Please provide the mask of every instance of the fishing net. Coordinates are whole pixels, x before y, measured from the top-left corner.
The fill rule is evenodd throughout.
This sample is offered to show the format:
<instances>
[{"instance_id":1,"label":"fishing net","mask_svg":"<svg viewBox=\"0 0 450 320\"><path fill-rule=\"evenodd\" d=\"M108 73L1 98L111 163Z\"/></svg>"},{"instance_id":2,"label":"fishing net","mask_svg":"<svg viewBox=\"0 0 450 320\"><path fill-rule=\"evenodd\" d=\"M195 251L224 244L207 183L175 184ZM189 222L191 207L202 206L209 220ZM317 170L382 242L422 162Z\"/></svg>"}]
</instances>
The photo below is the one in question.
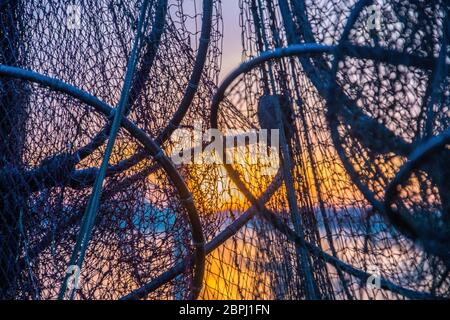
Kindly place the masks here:
<instances>
[{"instance_id":1,"label":"fishing net","mask_svg":"<svg viewBox=\"0 0 450 320\"><path fill-rule=\"evenodd\" d=\"M218 86L223 26L220 1L145 0L135 1L79 1L3 1L0 5L0 211L0 298L22 299L188 299L320 299L440 298L449 296L448 143L448 64L449 8L445 1L384 1L377 4L366 1L239 0L244 63ZM128 92L119 129L99 193L96 187L109 140L113 136L115 112L124 90ZM84 224L95 193L100 204L92 219L92 233ZM128 90L126 78L137 42L137 61ZM172 163L181 143L188 162ZM84 262L77 251L80 236L85 250ZM211 151L211 141L223 149L224 153ZM195 140L195 132L209 139ZM80 269L79 281L71 282ZM71 263L76 252L77 262Z\"/></svg>"}]
</instances>

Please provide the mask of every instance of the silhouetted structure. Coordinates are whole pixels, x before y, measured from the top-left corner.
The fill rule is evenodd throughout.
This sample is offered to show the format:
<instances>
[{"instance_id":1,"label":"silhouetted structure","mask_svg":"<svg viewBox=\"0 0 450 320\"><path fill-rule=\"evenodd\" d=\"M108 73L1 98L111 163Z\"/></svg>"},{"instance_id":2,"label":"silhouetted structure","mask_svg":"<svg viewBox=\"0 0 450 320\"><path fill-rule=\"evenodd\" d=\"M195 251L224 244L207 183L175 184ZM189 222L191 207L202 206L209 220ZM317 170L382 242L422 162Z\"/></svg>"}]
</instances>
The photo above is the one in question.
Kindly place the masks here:
<instances>
[{"instance_id":1,"label":"silhouetted structure","mask_svg":"<svg viewBox=\"0 0 450 320\"><path fill-rule=\"evenodd\" d=\"M221 0L51 1L5 1L0 2L0 299L45 299L57 297L75 299L263 298L286 299L449 298L450 235L449 90L449 4L445 1L386 1L375 7L372 1L240 0L243 53L247 60L218 85L221 55ZM239 164L196 164L175 166L167 155L177 143L172 133L178 128L190 128L196 120L215 128L248 130L280 128L280 168L276 174L264 175L263 167L244 157ZM73 277L66 273L70 265L81 268L80 289L70 291ZM365 284L376 268L381 287L374 290Z\"/></svg>"}]
</instances>

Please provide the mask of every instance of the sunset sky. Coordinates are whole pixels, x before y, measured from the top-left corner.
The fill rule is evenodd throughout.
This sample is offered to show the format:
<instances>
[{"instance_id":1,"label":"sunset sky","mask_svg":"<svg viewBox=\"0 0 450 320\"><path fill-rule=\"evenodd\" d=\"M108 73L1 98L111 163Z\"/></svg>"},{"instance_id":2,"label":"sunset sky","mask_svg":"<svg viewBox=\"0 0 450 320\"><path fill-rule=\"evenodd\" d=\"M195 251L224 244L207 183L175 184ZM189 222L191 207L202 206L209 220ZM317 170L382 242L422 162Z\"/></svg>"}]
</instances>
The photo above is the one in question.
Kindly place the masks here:
<instances>
[{"instance_id":1,"label":"sunset sky","mask_svg":"<svg viewBox=\"0 0 450 320\"><path fill-rule=\"evenodd\" d=\"M224 26L223 53L222 70L220 76L221 80L232 70L240 64L241 60L242 47L241 42L241 29L239 23L240 10L239 9L239 0L228 0L222 1L222 5Z\"/></svg>"}]
</instances>

